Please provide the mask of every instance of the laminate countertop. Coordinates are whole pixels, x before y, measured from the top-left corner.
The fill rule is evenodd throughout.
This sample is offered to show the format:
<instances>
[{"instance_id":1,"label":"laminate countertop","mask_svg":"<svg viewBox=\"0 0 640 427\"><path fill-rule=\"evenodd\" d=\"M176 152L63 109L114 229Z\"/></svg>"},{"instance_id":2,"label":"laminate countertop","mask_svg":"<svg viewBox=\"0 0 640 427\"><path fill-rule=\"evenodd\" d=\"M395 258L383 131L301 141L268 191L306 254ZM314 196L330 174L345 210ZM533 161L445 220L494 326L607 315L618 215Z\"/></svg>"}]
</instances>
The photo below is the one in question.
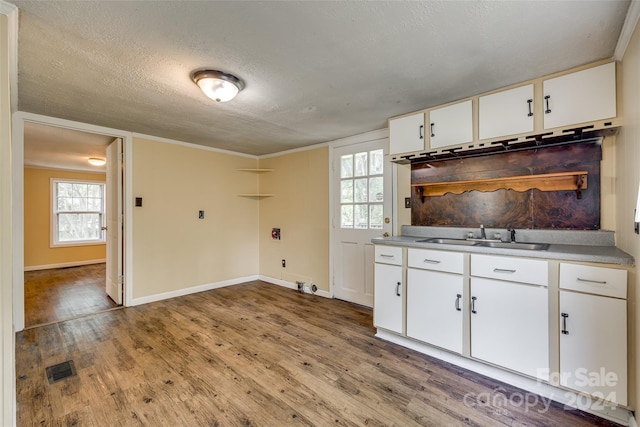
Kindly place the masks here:
<instances>
[{"instance_id":1,"label":"laminate countertop","mask_svg":"<svg viewBox=\"0 0 640 427\"><path fill-rule=\"evenodd\" d=\"M421 227L403 226L403 235L377 238L372 239L372 243L383 245L446 250L461 252L489 254L572 261L615 264L634 266L635 262L633 257L615 246L613 232L605 231L527 230L516 230L516 241L523 243L541 243L550 245L544 250L533 250L518 248L495 248L483 246L471 246L440 243L432 243L421 241L431 238L464 239L469 231L479 234L477 229L446 227ZM496 233L500 233L503 241L509 234L507 230L497 229L486 229L487 237L492 238Z\"/></svg>"}]
</instances>

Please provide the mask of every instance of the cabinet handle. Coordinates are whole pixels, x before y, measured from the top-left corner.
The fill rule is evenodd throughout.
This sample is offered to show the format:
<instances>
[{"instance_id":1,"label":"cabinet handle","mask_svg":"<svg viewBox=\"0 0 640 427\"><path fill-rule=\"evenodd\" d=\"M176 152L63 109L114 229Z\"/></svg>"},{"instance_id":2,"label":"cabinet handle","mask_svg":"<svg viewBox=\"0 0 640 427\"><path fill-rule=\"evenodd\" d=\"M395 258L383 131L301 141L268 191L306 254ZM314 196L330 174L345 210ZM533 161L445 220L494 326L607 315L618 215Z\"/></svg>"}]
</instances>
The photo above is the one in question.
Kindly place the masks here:
<instances>
[{"instance_id":1,"label":"cabinet handle","mask_svg":"<svg viewBox=\"0 0 640 427\"><path fill-rule=\"evenodd\" d=\"M380 254L380 257L385 258L390 258L390 259L394 258L394 255L382 254Z\"/></svg>"},{"instance_id":2,"label":"cabinet handle","mask_svg":"<svg viewBox=\"0 0 640 427\"><path fill-rule=\"evenodd\" d=\"M506 269L493 268L495 269L493 271L497 273L505 273L512 274L516 272L516 270Z\"/></svg>"},{"instance_id":3,"label":"cabinet handle","mask_svg":"<svg viewBox=\"0 0 640 427\"><path fill-rule=\"evenodd\" d=\"M475 314L478 312L475 309L475 303L477 299L478 298L474 296L470 299L472 300L471 308L471 312Z\"/></svg>"},{"instance_id":4,"label":"cabinet handle","mask_svg":"<svg viewBox=\"0 0 640 427\"><path fill-rule=\"evenodd\" d=\"M419 139L424 139L423 133L424 125L420 125L419 130Z\"/></svg>"},{"instance_id":5,"label":"cabinet handle","mask_svg":"<svg viewBox=\"0 0 640 427\"><path fill-rule=\"evenodd\" d=\"M547 114L551 113L551 109L549 107L549 103L550 95L547 95L544 97L545 101L546 110L545 108L545 114Z\"/></svg>"},{"instance_id":6,"label":"cabinet handle","mask_svg":"<svg viewBox=\"0 0 640 427\"><path fill-rule=\"evenodd\" d=\"M532 107L533 99L529 99L527 100L528 106L528 115L526 116L530 117L533 116Z\"/></svg>"},{"instance_id":7,"label":"cabinet handle","mask_svg":"<svg viewBox=\"0 0 640 427\"><path fill-rule=\"evenodd\" d=\"M569 334L569 331L567 329L567 318L569 317L568 313L561 313L562 318L562 328L561 333L567 335Z\"/></svg>"},{"instance_id":8,"label":"cabinet handle","mask_svg":"<svg viewBox=\"0 0 640 427\"><path fill-rule=\"evenodd\" d=\"M460 304L460 300L462 297L462 295L457 293L455 303L455 308L457 311L461 311Z\"/></svg>"},{"instance_id":9,"label":"cabinet handle","mask_svg":"<svg viewBox=\"0 0 640 427\"><path fill-rule=\"evenodd\" d=\"M591 283L601 284L605 284L608 282L604 281L592 280L587 279L583 279L579 277L578 276L577 281Z\"/></svg>"},{"instance_id":10,"label":"cabinet handle","mask_svg":"<svg viewBox=\"0 0 640 427\"><path fill-rule=\"evenodd\" d=\"M424 263L437 264L441 263L442 262L438 260L424 259L423 261Z\"/></svg>"},{"instance_id":11,"label":"cabinet handle","mask_svg":"<svg viewBox=\"0 0 640 427\"><path fill-rule=\"evenodd\" d=\"M430 127L431 137L435 137L434 128L435 123L430 123Z\"/></svg>"},{"instance_id":12,"label":"cabinet handle","mask_svg":"<svg viewBox=\"0 0 640 427\"><path fill-rule=\"evenodd\" d=\"M401 296L400 292L401 282L397 282L396 291L396 296Z\"/></svg>"}]
</instances>

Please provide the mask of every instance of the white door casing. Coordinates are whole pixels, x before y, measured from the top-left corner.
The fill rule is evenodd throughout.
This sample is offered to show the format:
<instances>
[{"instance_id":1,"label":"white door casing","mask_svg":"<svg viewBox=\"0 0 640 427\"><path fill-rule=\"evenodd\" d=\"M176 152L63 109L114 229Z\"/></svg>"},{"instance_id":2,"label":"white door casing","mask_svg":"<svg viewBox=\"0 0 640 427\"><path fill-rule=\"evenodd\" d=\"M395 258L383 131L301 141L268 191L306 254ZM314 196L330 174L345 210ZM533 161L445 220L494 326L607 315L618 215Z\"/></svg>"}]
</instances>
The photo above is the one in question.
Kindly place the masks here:
<instances>
[{"instance_id":1,"label":"white door casing","mask_svg":"<svg viewBox=\"0 0 640 427\"><path fill-rule=\"evenodd\" d=\"M388 138L381 138L340 147L333 149L332 165L333 200L332 224L334 237L332 250L333 266L333 297L371 307L373 306L374 276L374 247L370 240L392 231L392 164L387 160L388 146Z\"/></svg>"},{"instance_id":2,"label":"white door casing","mask_svg":"<svg viewBox=\"0 0 640 427\"><path fill-rule=\"evenodd\" d=\"M106 294L118 305L123 305L123 221L122 223L123 213L122 185L123 181L122 170L123 159L122 152L122 139L118 138L107 147L106 199L106 269Z\"/></svg>"}]
</instances>

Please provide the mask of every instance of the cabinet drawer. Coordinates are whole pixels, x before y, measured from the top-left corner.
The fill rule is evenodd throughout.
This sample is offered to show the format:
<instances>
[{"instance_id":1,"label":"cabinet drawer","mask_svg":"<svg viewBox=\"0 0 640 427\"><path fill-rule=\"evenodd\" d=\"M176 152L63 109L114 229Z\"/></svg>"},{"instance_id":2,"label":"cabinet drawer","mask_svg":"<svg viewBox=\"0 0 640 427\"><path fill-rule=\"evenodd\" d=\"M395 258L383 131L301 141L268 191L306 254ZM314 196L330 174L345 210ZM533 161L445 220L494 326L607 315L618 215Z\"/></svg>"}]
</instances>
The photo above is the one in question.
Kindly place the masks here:
<instances>
[{"instance_id":1,"label":"cabinet drawer","mask_svg":"<svg viewBox=\"0 0 640 427\"><path fill-rule=\"evenodd\" d=\"M463 273L464 257L463 253L422 249L408 249L408 267L461 274Z\"/></svg>"},{"instance_id":2,"label":"cabinet drawer","mask_svg":"<svg viewBox=\"0 0 640 427\"><path fill-rule=\"evenodd\" d=\"M375 245L375 262L396 265L402 265L403 258L402 255L402 247L393 247L389 246Z\"/></svg>"},{"instance_id":3,"label":"cabinet drawer","mask_svg":"<svg viewBox=\"0 0 640 427\"><path fill-rule=\"evenodd\" d=\"M476 276L544 286L548 286L548 262L543 260L537 260L529 259L472 254L471 257L471 275Z\"/></svg>"},{"instance_id":4,"label":"cabinet drawer","mask_svg":"<svg viewBox=\"0 0 640 427\"><path fill-rule=\"evenodd\" d=\"M563 263L562 263L560 265L560 281L559 285L561 289L568 289L593 294L626 299L627 287L627 270L619 269Z\"/></svg>"}]
</instances>

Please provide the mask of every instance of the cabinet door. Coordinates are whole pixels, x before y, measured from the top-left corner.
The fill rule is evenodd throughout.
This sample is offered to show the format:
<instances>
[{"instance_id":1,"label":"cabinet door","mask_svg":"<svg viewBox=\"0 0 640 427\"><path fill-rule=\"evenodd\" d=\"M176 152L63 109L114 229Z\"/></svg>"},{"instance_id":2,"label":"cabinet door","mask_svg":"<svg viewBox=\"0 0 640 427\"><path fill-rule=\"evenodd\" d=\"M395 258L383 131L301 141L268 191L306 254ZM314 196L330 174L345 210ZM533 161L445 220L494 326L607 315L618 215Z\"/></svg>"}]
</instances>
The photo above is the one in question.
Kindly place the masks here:
<instances>
[{"instance_id":1,"label":"cabinet door","mask_svg":"<svg viewBox=\"0 0 640 427\"><path fill-rule=\"evenodd\" d=\"M424 119L424 113L419 113L408 116L389 120L390 144L390 154L394 154L419 151L424 150L425 146Z\"/></svg>"},{"instance_id":2,"label":"cabinet door","mask_svg":"<svg viewBox=\"0 0 640 427\"><path fill-rule=\"evenodd\" d=\"M402 267L399 266L375 263L374 294L374 326L401 334L403 331L403 306Z\"/></svg>"},{"instance_id":3,"label":"cabinet door","mask_svg":"<svg viewBox=\"0 0 640 427\"><path fill-rule=\"evenodd\" d=\"M408 269L407 288L407 336L458 353L462 353L463 327L462 299L463 279L461 275L424 270Z\"/></svg>"},{"instance_id":4,"label":"cabinet door","mask_svg":"<svg viewBox=\"0 0 640 427\"><path fill-rule=\"evenodd\" d=\"M521 373L547 381L549 364L548 351L548 293L546 287L472 277L471 282L471 356Z\"/></svg>"},{"instance_id":5,"label":"cabinet door","mask_svg":"<svg viewBox=\"0 0 640 427\"><path fill-rule=\"evenodd\" d=\"M528 85L492 94L480 97L479 100L479 139L486 139L529 132L533 132L534 128L533 116L534 112L533 107L534 85Z\"/></svg>"},{"instance_id":6,"label":"cabinet door","mask_svg":"<svg viewBox=\"0 0 640 427\"><path fill-rule=\"evenodd\" d=\"M616 117L616 86L615 61L607 64L548 80L543 82L543 90L544 128L548 129L598 120Z\"/></svg>"},{"instance_id":7,"label":"cabinet door","mask_svg":"<svg viewBox=\"0 0 640 427\"><path fill-rule=\"evenodd\" d=\"M434 110L429 112L430 126L428 130L430 137L430 149L434 149L459 144L469 143L473 141L472 101L470 100Z\"/></svg>"},{"instance_id":8,"label":"cabinet door","mask_svg":"<svg viewBox=\"0 0 640 427\"><path fill-rule=\"evenodd\" d=\"M565 291L560 291L561 332L560 337L560 384L569 388L594 395L595 397L623 405L627 405L627 343L626 300Z\"/></svg>"}]
</instances>

